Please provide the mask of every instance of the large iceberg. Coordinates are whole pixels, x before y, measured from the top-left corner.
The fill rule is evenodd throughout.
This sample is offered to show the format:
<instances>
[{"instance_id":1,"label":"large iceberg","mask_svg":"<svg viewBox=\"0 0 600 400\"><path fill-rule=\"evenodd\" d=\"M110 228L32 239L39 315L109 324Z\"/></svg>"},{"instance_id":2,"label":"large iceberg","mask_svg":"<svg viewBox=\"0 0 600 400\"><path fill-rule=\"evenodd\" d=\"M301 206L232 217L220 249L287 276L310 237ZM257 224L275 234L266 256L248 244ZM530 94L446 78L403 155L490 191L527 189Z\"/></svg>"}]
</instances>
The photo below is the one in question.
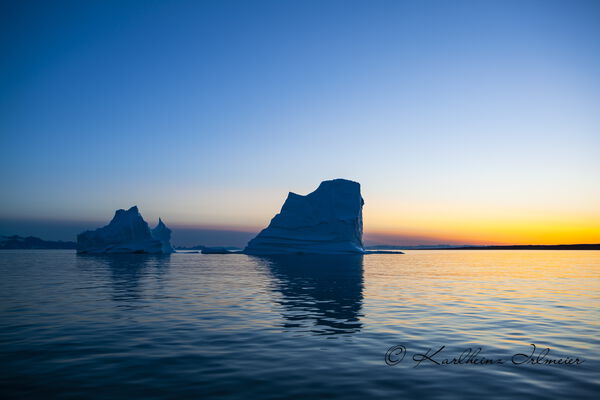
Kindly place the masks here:
<instances>
[{"instance_id":1,"label":"large iceberg","mask_svg":"<svg viewBox=\"0 0 600 400\"><path fill-rule=\"evenodd\" d=\"M362 239L362 208L364 202L361 196L359 183L343 179L336 179L322 182L314 192L304 196L290 192L280 212L271 221L268 227L260 232L255 238L250 241L243 253L257 255L290 254L365 254Z\"/></svg>"},{"instance_id":2,"label":"large iceberg","mask_svg":"<svg viewBox=\"0 0 600 400\"><path fill-rule=\"evenodd\" d=\"M165 254L175 252L170 244L170 229L160 220L156 228L151 231L148 225L139 212L137 206L133 206L128 210L121 209L116 211L114 216L108 225L93 231L87 231L77 235L77 253L134 253Z\"/></svg>"}]
</instances>

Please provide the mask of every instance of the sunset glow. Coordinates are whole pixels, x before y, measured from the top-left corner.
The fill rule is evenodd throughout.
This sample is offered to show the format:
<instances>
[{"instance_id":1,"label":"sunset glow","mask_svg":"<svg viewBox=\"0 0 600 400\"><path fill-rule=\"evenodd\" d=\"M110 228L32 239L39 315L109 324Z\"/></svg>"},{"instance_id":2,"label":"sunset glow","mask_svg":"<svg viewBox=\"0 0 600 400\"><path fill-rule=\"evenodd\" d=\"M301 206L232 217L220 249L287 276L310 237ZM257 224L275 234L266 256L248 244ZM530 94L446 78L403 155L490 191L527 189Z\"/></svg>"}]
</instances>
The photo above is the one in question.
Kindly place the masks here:
<instances>
[{"instance_id":1,"label":"sunset glow","mask_svg":"<svg viewBox=\"0 0 600 400\"><path fill-rule=\"evenodd\" d=\"M231 7L192 3L183 8L169 2L123 4L117 11L103 2L80 3L75 19L59 5L39 5L38 14L16 6L6 12L2 29L5 35L3 72L0 77L0 175L3 185L0 212L0 234L35 235L71 241L80 229L97 227L118 209L138 205L149 222L163 217L168 226L254 232L265 227L291 191L306 195L325 179L343 178L361 182L364 201L364 229L369 241L399 244L456 243L556 244L600 242L600 112L600 26L595 2L532 2L435 2L435 6L411 2L384 2L386 7L371 7L367 1L340 12L346 2L278 2L277 6L248 4Z\"/></svg>"}]
</instances>

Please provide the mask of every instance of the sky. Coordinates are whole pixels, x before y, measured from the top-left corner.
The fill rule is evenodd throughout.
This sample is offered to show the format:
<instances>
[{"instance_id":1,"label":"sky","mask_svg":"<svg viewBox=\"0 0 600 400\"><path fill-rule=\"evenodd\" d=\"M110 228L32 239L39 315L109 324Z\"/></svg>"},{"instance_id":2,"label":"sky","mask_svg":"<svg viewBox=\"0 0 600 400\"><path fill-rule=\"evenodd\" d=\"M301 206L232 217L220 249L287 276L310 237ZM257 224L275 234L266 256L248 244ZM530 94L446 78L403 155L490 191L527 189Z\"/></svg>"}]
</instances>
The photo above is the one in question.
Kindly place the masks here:
<instances>
[{"instance_id":1,"label":"sky","mask_svg":"<svg viewBox=\"0 0 600 400\"><path fill-rule=\"evenodd\" d=\"M116 209L138 205L145 219L153 226L160 215L173 230L175 244L239 245L269 223L290 191L307 195L324 179L345 178L360 181L365 204L363 211L366 242L373 244L540 244L600 243L600 1L145 1L22 1L0 3L0 234L38 235L48 239L72 240L77 232L107 224Z\"/></svg>"}]
</instances>

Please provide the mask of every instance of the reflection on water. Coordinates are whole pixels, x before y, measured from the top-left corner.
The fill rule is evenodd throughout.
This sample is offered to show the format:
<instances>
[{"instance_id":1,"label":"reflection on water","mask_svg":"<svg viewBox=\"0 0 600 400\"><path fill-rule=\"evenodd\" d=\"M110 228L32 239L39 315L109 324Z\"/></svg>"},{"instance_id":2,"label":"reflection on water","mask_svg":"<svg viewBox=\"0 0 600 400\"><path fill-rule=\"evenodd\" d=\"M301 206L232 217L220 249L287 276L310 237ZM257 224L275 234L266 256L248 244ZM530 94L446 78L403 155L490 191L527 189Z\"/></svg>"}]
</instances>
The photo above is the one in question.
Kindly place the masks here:
<instances>
[{"instance_id":1,"label":"reflection on water","mask_svg":"<svg viewBox=\"0 0 600 400\"><path fill-rule=\"evenodd\" d=\"M361 328L360 315L363 297L363 255L335 256L283 255L281 256L261 257L268 267L274 279L274 289L281 294L278 303L282 305L284 310L282 314L286 321L284 327L311 331L316 334L334 334L358 332Z\"/></svg>"},{"instance_id":2,"label":"reflection on water","mask_svg":"<svg viewBox=\"0 0 600 400\"><path fill-rule=\"evenodd\" d=\"M0 391L0 398L162 399L167 398L216 399L278 398L384 399L407 398L457 400L491 398L564 399L596 398L600 387L600 340L598 336L600 308L600 251L407 251L405 255L381 254L343 257L311 256L253 257L240 254L223 255L173 254L167 257L140 255L78 256L72 251L0 251ZM481 348L485 357L510 360L512 354L528 352L532 343L551 350L551 358L570 356L586 359L579 366L504 365L424 365L415 368L411 356L392 368L384 363L384 354L391 346L404 345L410 355L445 345L444 357L458 356L467 348Z\"/></svg>"},{"instance_id":3,"label":"reflection on water","mask_svg":"<svg viewBox=\"0 0 600 400\"><path fill-rule=\"evenodd\" d=\"M170 261L170 255L138 254L77 254L78 264L80 268L96 274L106 270L110 278L111 285L113 290L112 299L126 303L131 300L140 298L145 288L143 283L143 279L150 278L155 281L159 282L168 270Z\"/></svg>"}]
</instances>

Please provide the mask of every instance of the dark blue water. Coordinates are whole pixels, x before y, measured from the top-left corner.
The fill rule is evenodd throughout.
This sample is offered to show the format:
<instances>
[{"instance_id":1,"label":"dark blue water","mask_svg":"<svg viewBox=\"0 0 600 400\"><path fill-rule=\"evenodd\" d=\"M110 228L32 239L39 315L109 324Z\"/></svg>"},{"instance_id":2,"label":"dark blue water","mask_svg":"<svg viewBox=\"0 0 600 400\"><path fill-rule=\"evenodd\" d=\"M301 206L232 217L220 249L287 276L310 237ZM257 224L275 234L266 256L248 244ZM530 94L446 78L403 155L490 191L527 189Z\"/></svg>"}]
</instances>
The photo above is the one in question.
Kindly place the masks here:
<instances>
[{"instance_id":1,"label":"dark blue water","mask_svg":"<svg viewBox=\"0 0 600 400\"><path fill-rule=\"evenodd\" d=\"M304 256L265 258L236 255L176 254L162 257L138 255L104 256L78 256L72 251L0 251L0 397L5 398L192 399L371 398L466 399L499 398L595 398L600 392L600 251L416 251L403 255L376 255L349 257L316 257ZM512 363L514 354L531 354L533 343L538 352L550 347L550 353L537 364L526 356L516 356L516 361L530 360L518 365ZM482 351L468 362L468 353L456 364L444 365L471 348ZM583 359L579 365L545 364L546 359ZM418 363L412 358L445 346L437 355ZM386 364L384 355L391 346L401 346L389 356L388 362L403 360L394 366ZM473 362L490 359L504 362L480 365Z\"/></svg>"}]
</instances>

